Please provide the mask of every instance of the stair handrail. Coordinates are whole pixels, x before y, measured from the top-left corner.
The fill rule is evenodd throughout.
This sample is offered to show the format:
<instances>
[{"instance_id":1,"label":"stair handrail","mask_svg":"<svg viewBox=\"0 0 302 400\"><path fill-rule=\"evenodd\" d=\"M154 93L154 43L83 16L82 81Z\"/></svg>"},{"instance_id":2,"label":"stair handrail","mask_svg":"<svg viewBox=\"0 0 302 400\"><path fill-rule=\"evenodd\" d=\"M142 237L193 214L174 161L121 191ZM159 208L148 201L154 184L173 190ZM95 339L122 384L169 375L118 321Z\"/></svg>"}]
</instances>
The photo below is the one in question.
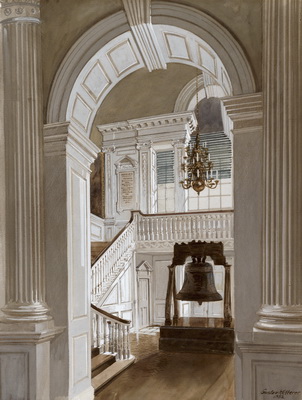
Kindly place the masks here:
<instances>
[{"instance_id":1,"label":"stair handrail","mask_svg":"<svg viewBox=\"0 0 302 400\"><path fill-rule=\"evenodd\" d=\"M219 214L230 213L234 213L234 209L232 208L227 208L222 210L220 209L214 210L216 209L205 211L187 211L179 212L159 213L143 213L142 211L138 210L132 210L131 213L131 218L129 222L133 219L135 214L140 214L141 216L148 217L152 217L167 216L171 215L171 216L195 214L195 215L210 214Z\"/></svg>"},{"instance_id":2,"label":"stair handrail","mask_svg":"<svg viewBox=\"0 0 302 400\"><path fill-rule=\"evenodd\" d=\"M131 216L129 220L126 224L113 238L107 246L105 246L95 259L92 265L93 266L99 259L116 241L132 223L134 218L134 211L132 211L131 214Z\"/></svg>"},{"instance_id":3,"label":"stair handrail","mask_svg":"<svg viewBox=\"0 0 302 400\"><path fill-rule=\"evenodd\" d=\"M91 320L92 324L92 347L96 347L99 349L99 353L114 354L117 360L126 360L132 358L130 347L130 329L131 321L120 318L99 308L93 304L91 304L92 316Z\"/></svg>"},{"instance_id":4,"label":"stair handrail","mask_svg":"<svg viewBox=\"0 0 302 400\"><path fill-rule=\"evenodd\" d=\"M117 322L123 325L130 325L131 323L131 321L129 320L123 319L102 309L98 307L91 303L91 307L94 311L96 313L104 317L112 322Z\"/></svg>"}]
</instances>

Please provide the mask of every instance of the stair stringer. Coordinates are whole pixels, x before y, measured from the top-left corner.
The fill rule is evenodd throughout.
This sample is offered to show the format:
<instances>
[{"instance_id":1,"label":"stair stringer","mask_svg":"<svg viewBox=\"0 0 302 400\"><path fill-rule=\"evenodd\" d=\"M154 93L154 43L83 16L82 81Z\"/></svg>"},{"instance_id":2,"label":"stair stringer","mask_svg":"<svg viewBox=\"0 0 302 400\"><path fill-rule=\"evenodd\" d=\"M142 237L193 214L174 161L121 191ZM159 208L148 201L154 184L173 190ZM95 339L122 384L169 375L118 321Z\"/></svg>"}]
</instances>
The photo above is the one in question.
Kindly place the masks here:
<instances>
[{"instance_id":1,"label":"stair stringer","mask_svg":"<svg viewBox=\"0 0 302 400\"><path fill-rule=\"evenodd\" d=\"M95 297L92 303L98 307L101 307L108 296L110 294L110 290L116 285L123 274L127 269L130 265L129 264L132 259L135 247L135 245L129 248L117 262L113 272L103 284L102 287L101 293Z\"/></svg>"}]
</instances>

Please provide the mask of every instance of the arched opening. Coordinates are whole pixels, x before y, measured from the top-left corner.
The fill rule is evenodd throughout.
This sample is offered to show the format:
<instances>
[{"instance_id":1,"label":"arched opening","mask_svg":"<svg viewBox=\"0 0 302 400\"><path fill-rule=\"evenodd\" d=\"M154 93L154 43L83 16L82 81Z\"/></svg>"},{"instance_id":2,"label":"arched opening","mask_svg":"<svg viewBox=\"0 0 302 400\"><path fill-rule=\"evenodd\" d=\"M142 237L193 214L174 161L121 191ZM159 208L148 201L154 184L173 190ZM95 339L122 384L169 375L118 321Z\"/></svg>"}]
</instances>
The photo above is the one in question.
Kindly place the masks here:
<instances>
[{"instance_id":1,"label":"arched opening","mask_svg":"<svg viewBox=\"0 0 302 400\"><path fill-rule=\"evenodd\" d=\"M111 31L109 37L104 30L100 30L98 40L96 38L97 29L93 28L77 42L66 57L55 79L48 105L48 123L70 120L70 128L75 130L84 137L89 138L100 147L102 143L99 126L116 138L123 138L123 133L161 125L174 124L173 114L194 109L196 88L196 70L200 70L199 89L199 97L207 99L217 99L253 93L256 87L249 64L238 44L230 34L208 15L198 12L200 26L196 24L196 12L188 7L167 3L155 4L153 8L154 15L153 22L154 30L166 66L150 72L137 42L126 24L124 16L120 13L103 21L103 29L113 21L119 21L117 28ZM156 151L164 150L160 141L156 148L135 155L135 149L121 149L116 159L109 163L105 156L105 168L116 166L111 171L111 178L117 174L117 185L126 185L129 180L134 184L136 172L144 162L149 165L149 157L156 157ZM154 317L153 322L163 322L164 298L159 298L153 308ZM119 317L127 317L135 320L135 310L123 309L118 288L116 294L119 304ZM125 210L115 193L111 193L105 205L112 204L111 214L116 204L121 215ZM153 259L155 282L157 270L167 265L168 258ZM143 184L131 193L131 208L138 204L137 194L145 189ZM160 229L156 228L152 233L154 241L158 240ZM202 25L201 21L211 25L211 30L206 30ZM142 147L146 144L142 139L134 144ZM153 207L146 201L145 209L149 210ZM114 230L110 225L110 235L114 237ZM114 296L106 301L111 306ZM129 281L120 284L129 287ZM144 256L136 262L146 261ZM122 221L118 228L124 225L125 220ZM116 146L112 140L112 147ZM155 220L154 226L159 222ZM231 250L229 256L233 256ZM112 219L113 215L107 217Z\"/></svg>"}]
</instances>

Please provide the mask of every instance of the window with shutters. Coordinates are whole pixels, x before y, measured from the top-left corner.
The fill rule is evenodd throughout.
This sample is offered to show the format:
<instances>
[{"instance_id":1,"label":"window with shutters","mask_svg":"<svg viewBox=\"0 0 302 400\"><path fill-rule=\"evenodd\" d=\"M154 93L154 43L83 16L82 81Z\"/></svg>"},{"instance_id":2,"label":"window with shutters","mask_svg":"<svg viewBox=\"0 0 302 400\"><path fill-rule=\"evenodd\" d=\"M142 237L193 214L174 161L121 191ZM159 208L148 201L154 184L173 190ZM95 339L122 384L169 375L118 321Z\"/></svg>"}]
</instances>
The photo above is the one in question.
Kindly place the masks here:
<instances>
[{"instance_id":1,"label":"window with shutters","mask_svg":"<svg viewBox=\"0 0 302 400\"><path fill-rule=\"evenodd\" d=\"M171 150L167 151L161 151L156 153L156 165L157 187L157 213L165 213L174 212L175 208L174 204L175 202L175 189L174 166L174 152Z\"/></svg>"},{"instance_id":2,"label":"window with shutters","mask_svg":"<svg viewBox=\"0 0 302 400\"><path fill-rule=\"evenodd\" d=\"M205 189L198 195L193 189L189 189L188 204L188 211L203 210L212 210L232 208L233 207L232 184L232 147L230 139L222 132L211 132L213 133L200 134L200 141L203 146L208 148L211 160L213 163L213 171L212 175L215 179L219 179L219 183L216 189ZM196 140L192 137L192 141Z\"/></svg>"}]
</instances>

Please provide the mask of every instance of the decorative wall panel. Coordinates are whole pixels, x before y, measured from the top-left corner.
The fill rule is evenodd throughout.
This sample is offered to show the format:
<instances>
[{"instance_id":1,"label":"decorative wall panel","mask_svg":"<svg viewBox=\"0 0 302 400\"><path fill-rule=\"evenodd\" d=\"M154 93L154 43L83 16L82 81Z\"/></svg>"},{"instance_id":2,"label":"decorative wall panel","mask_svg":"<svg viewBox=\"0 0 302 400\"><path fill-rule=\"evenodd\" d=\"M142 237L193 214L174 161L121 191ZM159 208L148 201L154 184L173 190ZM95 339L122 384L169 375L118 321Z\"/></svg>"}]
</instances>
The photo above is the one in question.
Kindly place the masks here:
<instances>
[{"instance_id":1,"label":"decorative wall panel","mask_svg":"<svg viewBox=\"0 0 302 400\"><path fill-rule=\"evenodd\" d=\"M129 40L120 43L110 50L107 54L107 56L110 61L112 66L116 73L118 77L128 70L132 67L138 65L139 61L136 55L132 45Z\"/></svg>"},{"instance_id":2,"label":"decorative wall panel","mask_svg":"<svg viewBox=\"0 0 302 400\"><path fill-rule=\"evenodd\" d=\"M87 224L86 217L87 203L86 205L87 186L87 182L79 175L75 171L71 170L71 198L72 208L71 213L74 217L72 223L72 272L72 300L73 319L79 318L87 315L88 313L87 299L83 290L87 285L86 256L87 258L85 236ZM86 301L77 301L77 296L81 296ZM82 245L75 245L79 243Z\"/></svg>"},{"instance_id":3,"label":"decorative wall panel","mask_svg":"<svg viewBox=\"0 0 302 400\"><path fill-rule=\"evenodd\" d=\"M90 96L92 97L95 102L97 102L105 90L111 83L110 79L109 78L101 65L101 64L98 60L88 73L82 84L82 85Z\"/></svg>"},{"instance_id":4,"label":"decorative wall panel","mask_svg":"<svg viewBox=\"0 0 302 400\"><path fill-rule=\"evenodd\" d=\"M29 399L29 378L28 373L29 363L28 354L24 353L15 353L11 352L9 353L0 353L0 399L6 400L4 399L20 400ZM13 392L14 398L11 397ZM14 379L12 379L12 375L14 375Z\"/></svg>"},{"instance_id":5,"label":"decorative wall panel","mask_svg":"<svg viewBox=\"0 0 302 400\"><path fill-rule=\"evenodd\" d=\"M189 51L189 47L185 36L179 35L173 33L165 32L164 35L166 43L168 53L170 58L177 58L187 60L191 60L190 54Z\"/></svg>"},{"instance_id":6,"label":"decorative wall panel","mask_svg":"<svg viewBox=\"0 0 302 400\"><path fill-rule=\"evenodd\" d=\"M88 104L78 95L77 95L74 103L72 113L72 117L80 126L86 130L87 128L89 119L92 112L92 111Z\"/></svg>"},{"instance_id":7,"label":"decorative wall panel","mask_svg":"<svg viewBox=\"0 0 302 400\"><path fill-rule=\"evenodd\" d=\"M88 336L86 333L72 338L73 340L73 358L72 362L73 384L75 385L84 379L89 377L88 365L87 361L88 347Z\"/></svg>"}]
</instances>

